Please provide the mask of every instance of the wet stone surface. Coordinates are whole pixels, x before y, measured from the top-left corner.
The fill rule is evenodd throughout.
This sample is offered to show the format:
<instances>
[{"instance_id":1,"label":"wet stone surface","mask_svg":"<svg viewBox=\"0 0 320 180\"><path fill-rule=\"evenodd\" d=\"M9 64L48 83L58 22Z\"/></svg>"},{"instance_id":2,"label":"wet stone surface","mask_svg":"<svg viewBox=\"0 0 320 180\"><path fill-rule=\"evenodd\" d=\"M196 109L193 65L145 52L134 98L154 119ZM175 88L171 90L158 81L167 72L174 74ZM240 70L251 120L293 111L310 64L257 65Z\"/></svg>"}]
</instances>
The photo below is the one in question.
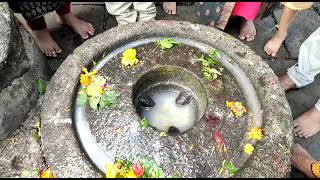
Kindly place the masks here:
<instances>
[{"instance_id":1,"label":"wet stone surface","mask_svg":"<svg viewBox=\"0 0 320 180\"><path fill-rule=\"evenodd\" d=\"M125 68L120 64L121 54L110 61L97 73L105 77L109 77L115 91L120 93L117 103L108 109L101 111L94 111L88 107L86 109L87 117L90 123L91 130L98 144L104 151L109 153L114 157L122 158L122 159L131 157L135 160L139 160L146 155L152 156L168 176L178 172L185 177L228 177L228 174L219 175L219 171L222 165L224 159L231 161L239 170L248 157L243 151L243 145L248 142L246 135L250 119L248 113L237 119L226 105L226 101L241 101L245 107L245 98L236 81L226 69L221 77L213 81L208 81L203 78L200 64L197 60L203 53L196 49L187 45L177 46L161 53L159 48L155 50L154 43L136 47L138 59L141 61L135 67ZM160 130L150 126L143 130L138 126L141 119L135 109L132 98L132 87L139 79L144 74L152 67L159 67L162 65L168 65L172 66L183 67L201 80L207 95L208 101L204 116L200 115L196 124L191 129L179 134L163 136L160 136ZM223 152L214 139L215 132L221 132L227 148L227 154ZM154 102L147 98L144 102L147 106L152 106ZM188 96L183 96L180 103L184 103L188 101Z\"/></svg>"}]
</instances>

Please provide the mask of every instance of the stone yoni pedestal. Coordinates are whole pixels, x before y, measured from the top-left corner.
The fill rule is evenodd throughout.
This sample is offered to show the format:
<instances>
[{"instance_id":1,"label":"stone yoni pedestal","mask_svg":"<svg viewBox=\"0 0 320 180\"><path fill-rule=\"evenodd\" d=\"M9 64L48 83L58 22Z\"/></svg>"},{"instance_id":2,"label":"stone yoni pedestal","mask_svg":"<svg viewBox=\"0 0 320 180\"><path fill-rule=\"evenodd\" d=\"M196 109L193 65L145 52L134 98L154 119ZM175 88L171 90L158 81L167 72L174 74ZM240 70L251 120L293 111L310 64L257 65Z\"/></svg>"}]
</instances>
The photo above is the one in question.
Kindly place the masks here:
<instances>
[{"instance_id":1,"label":"stone yoni pedestal","mask_svg":"<svg viewBox=\"0 0 320 180\"><path fill-rule=\"evenodd\" d=\"M227 155L232 160L239 170L235 177L286 177L290 171L290 151L293 141L291 134L291 123L292 119L289 107L283 91L278 83L273 83L277 78L270 68L251 49L232 37L218 30L204 26L185 22L167 21L156 21L154 22L142 22L127 26L120 26L109 30L87 41L79 47L66 59L52 78L47 91L41 113L42 127L42 143L45 156L48 164L59 177L99 177L103 175L105 163L113 161L115 156L126 157L132 154L134 158L144 155L149 155L154 157L157 163L170 175L178 170L184 177L228 177L219 174L219 168L224 157L212 150L208 151L214 141L213 133L218 130L222 132L229 149ZM195 111L195 121L192 127L183 131L175 124L175 133L164 138L159 138L159 127L154 128L150 127L141 132L138 127L138 120L144 115L138 105L155 106L160 102L153 96L160 90L167 91L188 92L191 98L184 98L183 102L196 102L192 109ZM94 67L100 75L110 77L111 83L115 85L115 90L121 93L116 105L107 110L99 112L94 112L87 107L79 107L75 104L79 85L79 77L82 67L92 67L92 60L102 60ZM203 53L207 52L208 48L214 48L222 52L220 62L234 80L218 79L211 84L202 78L201 70L194 59ZM247 142L246 137L247 128L251 122L255 126L263 129L264 138L257 142L252 142L255 148L254 153L249 156L243 153L243 145ZM248 114L238 119L234 118L225 105L226 100L237 98L244 102L252 115L252 119ZM129 48L135 48L142 63L130 69L123 69L119 61L122 52ZM183 45L157 56L158 51L152 51L152 45L155 41L166 37L171 37ZM209 122L200 120L206 114L217 116L222 122L217 126ZM177 140L179 147L164 146L170 144L174 145ZM146 103L149 96L154 103ZM192 141L194 150L189 146ZM172 126L164 128L169 130Z\"/></svg>"}]
</instances>

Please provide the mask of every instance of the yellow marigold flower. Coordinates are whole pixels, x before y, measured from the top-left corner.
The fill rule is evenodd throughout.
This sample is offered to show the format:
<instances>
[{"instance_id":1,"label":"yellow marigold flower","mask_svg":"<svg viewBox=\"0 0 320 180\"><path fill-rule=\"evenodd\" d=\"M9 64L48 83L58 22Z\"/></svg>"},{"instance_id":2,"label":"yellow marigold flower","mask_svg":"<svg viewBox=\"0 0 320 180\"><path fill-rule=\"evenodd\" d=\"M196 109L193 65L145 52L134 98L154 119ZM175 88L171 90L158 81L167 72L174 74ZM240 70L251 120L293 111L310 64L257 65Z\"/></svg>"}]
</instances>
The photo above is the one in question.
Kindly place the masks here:
<instances>
[{"instance_id":1,"label":"yellow marigold flower","mask_svg":"<svg viewBox=\"0 0 320 180\"><path fill-rule=\"evenodd\" d=\"M86 74L81 74L80 77L80 83L84 86L88 86L96 77L96 70L93 70L93 71L89 73L87 69L88 68L82 68L82 71Z\"/></svg>"},{"instance_id":2,"label":"yellow marigold flower","mask_svg":"<svg viewBox=\"0 0 320 180\"><path fill-rule=\"evenodd\" d=\"M90 84L88 87L87 85L86 91L88 96L94 97L98 97L104 92L102 88L102 86L97 85L99 84L94 83Z\"/></svg>"},{"instance_id":3,"label":"yellow marigold flower","mask_svg":"<svg viewBox=\"0 0 320 180\"><path fill-rule=\"evenodd\" d=\"M126 176L128 178L137 178L137 176L135 175L133 170L132 169L131 167L130 169Z\"/></svg>"},{"instance_id":4,"label":"yellow marigold flower","mask_svg":"<svg viewBox=\"0 0 320 180\"><path fill-rule=\"evenodd\" d=\"M116 165L111 163L107 163L106 166L106 178L115 178L118 172L118 169Z\"/></svg>"},{"instance_id":5,"label":"yellow marigold flower","mask_svg":"<svg viewBox=\"0 0 320 180\"><path fill-rule=\"evenodd\" d=\"M139 60L136 58L137 52L136 54L136 49L134 49L130 48L130 49L125 50L122 55L123 55L122 60L121 58L121 63L125 66L132 66L138 63Z\"/></svg>"},{"instance_id":6,"label":"yellow marigold flower","mask_svg":"<svg viewBox=\"0 0 320 180\"><path fill-rule=\"evenodd\" d=\"M256 139L260 141L261 141L263 137L262 130L262 129L254 127L252 127L250 132L248 134L248 138L251 139Z\"/></svg>"},{"instance_id":7,"label":"yellow marigold flower","mask_svg":"<svg viewBox=\"0 0 320 180\"><path fill-rule=\"evenodd\" d=\"M119 170L119 176L123 178L127 178L127 174L124 168L125 167L121 167Z\"/></svg>"},{"instance_id":8,"label":"yellow marigold flower","mask_svg":"<svg viewBox=\"0 0 320 180\"><path fill-rule=\"evenodd\" d=\"M255 148L251 145L253 144L249 144L249 143L245 145L244 148L244 152L250 155L251 155L254 149Z\"/></svg>"},{"instance_id":9,"label":"yellow marigold flower","mask_svg":"<svg viewBox=\"0 0 320 180\"><path fill-rule=\"evenodd\" d=\"M243 113L246 113L246 109L242 104L241 102L232 102L226 101L226 105L232 110L236 117L241 117Z\"/></svg>"},{"instance_id":10,"label":"yellow marigold flower","mask_svg":"<svg viewBox=\"0 0 320 180\"><path fill-rule=\"evenodd\" d=\"M161 132L160 133L160 137L167 136L167 133L163 131Z\"/></svg>"},{"instance_id":11,"label":"yellow marigold flower","mask_svg":"<svg viewBox=\"0 0 320 180\"><path fill-rule=\"evenodd\" d=\"M88 86L87 85L86 91L88 96L97 97L98 97L104 92L103 89L103 85L104 85L106 81L103 77L99 76L96 78L95 78L93 82Z\"/></svg>"}]
</instances>

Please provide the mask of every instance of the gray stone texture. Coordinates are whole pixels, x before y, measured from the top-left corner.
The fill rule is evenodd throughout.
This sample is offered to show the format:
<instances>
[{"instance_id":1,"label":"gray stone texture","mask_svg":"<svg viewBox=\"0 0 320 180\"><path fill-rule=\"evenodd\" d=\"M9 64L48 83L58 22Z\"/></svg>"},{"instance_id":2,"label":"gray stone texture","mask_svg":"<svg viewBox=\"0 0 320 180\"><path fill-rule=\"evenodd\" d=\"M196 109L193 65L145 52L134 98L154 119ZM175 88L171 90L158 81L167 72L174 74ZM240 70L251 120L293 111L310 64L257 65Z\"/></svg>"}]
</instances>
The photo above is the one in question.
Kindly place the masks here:
<instances>
[{"instance_id":1,"label":"gray stone texture","mask_svg":"<svg viewBox=\"0 0 320 180\"><path fill-rule=\"evenodd\" d=\"M32 138L32 133L36 131L33 129L32 125L35 125L38 119L39 115L39 107L30 112L28 117L26 121L21 128L17 129L9 138L1 144L0 149L1 153L0 154L0 178L7 177L31 177L36 178L40 176L32 171L37 170L35 169L42 170L45 166L44 161L41 150L40 144L36 140Z\"/></svg>"},{"instance_id":2,"label":"gray stone texture","mask_svg":"<svg viewBox=\"0 0 320 180\"><path fill-rule=\"evenodd\" d=\"M9 135L19 127L25 120L29 112L36 104L38 97L38 93L36 89L35 82L37 78L45 79L47 74L46 65L44 58L37 47L33 42L29 34L18 24L11 11L8 15L11 30L10 39L8 39L6 54L9 54L4 59L6 62L1 70L0 68L0 142L4 140ZM0 3L0 13L1 9L6 12L8 9L7 3ZM0 23L5 19L1 18Z\"/></svg>"},{"instance_id":3,"label":"gray stone texture","mask_svg":"<svg viewBox=\"0 0 320 180\"><path fill-rule=\"evenodd\" d=\"M10 46L9 44L10 42L12 28L12 15L9 11L7 3L0 3L0 35L1 33L0 40L0 70L3 68L6 62L6 60L9 55L8 51Z\"/></svg>"}]
</instances>

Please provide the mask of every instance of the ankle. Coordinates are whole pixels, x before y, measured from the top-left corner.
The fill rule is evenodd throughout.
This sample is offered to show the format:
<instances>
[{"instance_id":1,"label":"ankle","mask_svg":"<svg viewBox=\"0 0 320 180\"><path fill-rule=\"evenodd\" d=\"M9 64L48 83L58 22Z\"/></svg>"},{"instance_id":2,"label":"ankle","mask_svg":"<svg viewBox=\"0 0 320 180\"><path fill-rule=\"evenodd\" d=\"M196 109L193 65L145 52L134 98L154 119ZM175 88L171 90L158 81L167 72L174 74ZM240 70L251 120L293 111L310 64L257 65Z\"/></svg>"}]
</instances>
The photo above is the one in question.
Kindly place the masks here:
<instances>
[{"instance_id":1,"label":"ankle","mask_svg":"<svg viewBox=\"0 0 320 180\"><path fill-rule=\"evenodd\" d=\"M68 13L59 15L60 18L63 19L70 17L71 17L72 13L70 12Z\"/></svg>"},{"instance_id":2,"label":"ankle","mask_svg":"<svg viewBox=\"0 0 320 180\"><path fill-rule=\"evenodd\" d=\"M286 91L295 87L295 83L294 82L288 75L285 75L279 78L281 86L283 87L285 91Z\"/></svg>"},{"instance_id":3,"label":"ankle","mask_svg":"<svg viewBox=\"0 0 320 180\"><path fill-rule=\"evenodd\" d=\"M283 40L285 39L287 35L287 31L279 31L279 29L273 37L274 39L278 39Z\"/></svg>"}]
</instances>

